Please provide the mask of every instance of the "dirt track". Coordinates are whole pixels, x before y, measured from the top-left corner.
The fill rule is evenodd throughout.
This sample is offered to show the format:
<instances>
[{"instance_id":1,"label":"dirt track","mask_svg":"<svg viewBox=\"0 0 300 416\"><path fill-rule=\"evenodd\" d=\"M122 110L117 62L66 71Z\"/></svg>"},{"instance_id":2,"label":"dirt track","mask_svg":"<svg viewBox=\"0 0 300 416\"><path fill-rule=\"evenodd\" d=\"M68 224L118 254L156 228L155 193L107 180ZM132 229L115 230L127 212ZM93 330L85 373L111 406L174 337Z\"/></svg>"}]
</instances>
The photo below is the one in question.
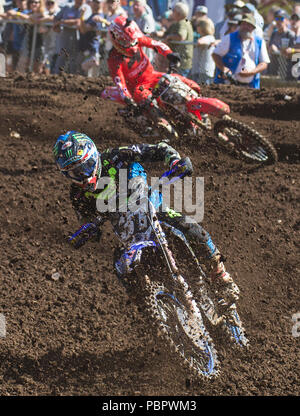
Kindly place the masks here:
<instances>
[{"instance_id":1,"label":"dirt track","mask_svg":"<svg viewBox=\"0 0 300 416\"><path fill-rule=\"evenodd\" d=\"M94 139L100 149L143 140L126 128L124 121L116 113L116 105L98 99L99 94L107 80L96 81L74 76L42 78L16 76L0 80L0 139L2 154L0 163L1 243L0 259L1 281L0 312L5 315L7 323L7 338L0 338L0 395L292 395L298 395L300 375L299 354L300 338L292 337L292 314L300 312L299 253L299 167L300 91L283 89L254 91L242 90L235 87L213 87L206 93L222 99L231 105L234 116L254 126L273 141L279 153L280 162L276 165L257 169L224 155L205 143L180 142L173 147L192 158L196 176L205 176L205 210L204 225L227 258L227 267L233 274L241 290L240 311L251 342L251 352L239 355L228 350L221 353L223 371L220 380L208 384L190 383L188 374L179 368L147 334L144 321L115 277L112 265L112 252L117 243L109 228L104 232L102 244L90 243L80 252L70 250L64 238L78 226L68 198L68 185L53 163L51 150L56 138L63 132L72 129L84 132ZM61 273L61 280L55 281L50 277L54 268ZM20 133L21 138L9 137L12 130ZM286 93L292 97L291 101L283 100Z\"/></svg>"}]
</instances>

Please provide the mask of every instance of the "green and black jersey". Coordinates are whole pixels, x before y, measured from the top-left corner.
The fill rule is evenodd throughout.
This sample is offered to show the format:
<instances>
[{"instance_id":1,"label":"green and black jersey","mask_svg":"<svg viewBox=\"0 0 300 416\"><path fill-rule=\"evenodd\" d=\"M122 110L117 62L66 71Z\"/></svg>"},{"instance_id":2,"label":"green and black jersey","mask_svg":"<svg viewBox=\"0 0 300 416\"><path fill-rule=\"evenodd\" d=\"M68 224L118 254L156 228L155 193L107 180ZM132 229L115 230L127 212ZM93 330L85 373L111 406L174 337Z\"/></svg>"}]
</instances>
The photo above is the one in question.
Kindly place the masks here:
<instances>
[{"instance_id":1,"label":"green and black jersey","mask_svg":"<svg viewBox=\"0 0 300 416\"><path fill-rule=\"evenodd\" d=\"M101 155L102 170L101 174L101 178L107 178L107 184L104 188L97 189L93 192L89 191L85 191L74 183L71 185L70 197L74 208L80 218L87 221L91 221L97 214L96 199L100 198L106 201L115 196L119 185L119 173L120 169L127 169L130 164L134 162L144 163L147 162L163 162L169 167L174 160L180 159L179 153L173 148L164 142L157 144L139 144L124 146L117 148L105 150ZM102 217L105 219L106 215Z\"/></svg>"}]
</instances>

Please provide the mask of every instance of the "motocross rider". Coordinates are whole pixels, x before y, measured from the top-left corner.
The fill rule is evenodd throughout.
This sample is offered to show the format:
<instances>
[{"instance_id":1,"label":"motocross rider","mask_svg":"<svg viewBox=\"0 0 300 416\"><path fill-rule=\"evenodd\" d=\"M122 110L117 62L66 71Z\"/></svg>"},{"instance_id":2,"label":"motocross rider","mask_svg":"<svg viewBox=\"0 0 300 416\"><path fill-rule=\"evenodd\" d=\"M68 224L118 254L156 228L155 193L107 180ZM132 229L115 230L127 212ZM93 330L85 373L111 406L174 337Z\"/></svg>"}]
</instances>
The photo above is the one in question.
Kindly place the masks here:
<instances>
[{"instance_id":1,"label":"motocross rider","mask_svg":"<svg viewBox=\"0 0 300 416\"><path fill-rule=\"evenodd\" d=\"M104 91L100 97L107 98L120 102L124 102L130 107L136 110L136 104L138 104L144 115L152 120L166 138L167 139L176 137L176 133L173 128L163 116L158 106L156 101L152 99L152 90L164 74L160 72L155 71L143 49L144 47L153 49L167 58L171 66L175 67L180 65L180 56L172 51L167 45L159 41L154 40L143 34L135 22L123 16L118 16L107 29L113 46L109 54L108 61L109 72L112 78L117 87L116 95L112 95L109 89ZM177 77L191 88L200 94L200 88L198 84L178 74L171 74Z\"/></svg>"},{"instance_id":2,"label":"motocross rider","mask_svg":"<svg viewBox=\"0 0 300 416\"><path fill-rule=\"evenodd\" d=\"M99 212L97 205L97 198L107 201L111 198L119 198L118 191L118 186L114 187L119 179L118 174L120 170L127 169L127 181L134 178L137 187L147 185L146 174L141 164L147 162L163 162L170 169L176 168L176 172L191 176L193 171L192 163L189 158L182 158L176 150L163 141L158 144L137 144L106 150L100 153L91 139L83 133L72 131L68 131L57 139L53 149L55 162L58 168L72 183L70 189L70 198L74 209L80 221L85 224L69 239L76 249L91 237L100 237L100 228L106 220L110 220L119 239L124 243L130 233L130 227L122 223L124 215L120 212ZM186 222L186 216L168 208L165 212L156 211L159 221L165 222L183 232L194 248L196 254L210 279L221 307L226 311L238 298L239 290L224 266L221 254L212 241L210 236L197 222ZM126 262L127 257L133 258L133 254L130 250L124 253L115 264L117 272L120 278L129 273L132 269ZM110 180L106 186L99 186L100 179L105 177ZM134 257L138 261L141 253L135 253Z\"/></svg>"}]
</instances>

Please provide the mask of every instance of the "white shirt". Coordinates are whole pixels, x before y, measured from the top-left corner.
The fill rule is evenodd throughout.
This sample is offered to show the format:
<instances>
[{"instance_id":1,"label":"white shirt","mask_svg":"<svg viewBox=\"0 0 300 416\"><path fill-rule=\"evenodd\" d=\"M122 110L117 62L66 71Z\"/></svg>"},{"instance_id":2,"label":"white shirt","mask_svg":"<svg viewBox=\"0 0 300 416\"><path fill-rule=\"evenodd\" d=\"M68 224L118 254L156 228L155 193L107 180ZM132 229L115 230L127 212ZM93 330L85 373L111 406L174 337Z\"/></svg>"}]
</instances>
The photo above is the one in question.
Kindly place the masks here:
<instances>
[{"instance_id":1,"label":"white shirt","mask_svg":"<svg viewBox=\"0 0 300 416\"><path fill-rule=\"evenodd\" d=\"M254 12L254 16L256 23L257 26L261 29L263 29L264 25L264 19L262 15L256 10Z\"/></svg>"},{"instance_id":2,"label":"white shirt","mask_svg":"<svg viewBox=\"0 0 300 416\"><path fill-rule=\"evenodd\" d=\"M235 72L237 75L244 68L249 71L256 67L255 60L255 43L253 37L252 39L248 39L241 41L242 45L243 52L243 56L239 63ZM226 55L230 48L230 35L225 35L222 39L220 43L218 44L214 50L214 53L222 57ZM263 38L262 40L262 44L259 57L258 63L264 62L266 63L270 63L270 59L267 50L266 44ZM240 82L247 81L241 78ZM251 81L246 82L252 82Z\"/></svg>"},{"instance_id":3,"label":"white shirt","mask_svg":"<svg viewBox=\"0 0 300 416\"><path fill-rule=\"evenodd\" d=\"M228 52L230 48L230 35L228 34L223 37L221 41L216 47L214 50L214 53L221 56L221 57L225 56ZM253 39L249 39L242 41L242 44L243 50L247 51L250 57L254 60L255 60L255 44ZM259 63L263 62L270 63L270 59L267 50L266 44L264 40L262 38L262 44L260 53L259 58Z\"/></svg>"}]
</instances>

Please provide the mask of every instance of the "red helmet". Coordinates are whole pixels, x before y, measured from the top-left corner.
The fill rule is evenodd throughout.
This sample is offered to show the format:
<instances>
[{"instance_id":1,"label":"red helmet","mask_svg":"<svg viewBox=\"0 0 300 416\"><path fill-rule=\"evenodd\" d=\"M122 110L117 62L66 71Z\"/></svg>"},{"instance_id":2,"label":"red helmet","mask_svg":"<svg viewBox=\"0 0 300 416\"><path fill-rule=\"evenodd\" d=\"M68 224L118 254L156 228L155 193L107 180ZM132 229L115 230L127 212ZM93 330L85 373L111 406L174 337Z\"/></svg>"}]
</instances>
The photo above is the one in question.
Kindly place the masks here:
<instances>
[{"instance_id":1,"label":"red helmet","mask_svg":"<svg viewBox=\"0 0 300 416\"><path fill-rule=\"evenodd\" d=\"M136 23L136 22L122 15L116 18L110 25L108 29L110 36L113 45L118 51L127 56L133 56L137 52L138 48L138 38L144 35L143 34Z\"/></svg>"}]
</instances>

